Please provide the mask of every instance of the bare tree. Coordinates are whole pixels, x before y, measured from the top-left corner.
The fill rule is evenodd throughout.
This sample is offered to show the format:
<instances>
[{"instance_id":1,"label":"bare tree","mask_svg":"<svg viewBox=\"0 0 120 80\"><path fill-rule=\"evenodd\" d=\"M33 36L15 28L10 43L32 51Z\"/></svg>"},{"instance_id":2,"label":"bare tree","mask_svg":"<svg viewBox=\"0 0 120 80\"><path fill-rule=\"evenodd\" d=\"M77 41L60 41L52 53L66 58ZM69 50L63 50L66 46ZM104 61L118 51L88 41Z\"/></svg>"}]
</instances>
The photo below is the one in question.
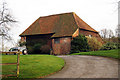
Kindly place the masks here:
<instances>
[{"instance_id":1,"label":"bare tree","mask_svg":"<svg viewBox=\"0 0 120 80\"><path fill-rule=\"evenodd\" d=\"M113 37L114 35L112 30L110 28L108 31L108 37L109 39Z\"/></svg>"},{"instance_id":2,"label":"bare tree","mask_svg":"<svg viewBox=\"0 0 120 80\"><path fill-rule=\"evenodd\" d=\"M108 31L106 30L108 29L102 29L100 32L100 34L103 39L107 38Z\"/></svg>"},{"instance_id":3,"label":"bare tree","mask_svg":"<svg viewBox=\"0 0 120 80\"><path fill-rule=\"evenodd\" d=\"M1 8L0 6L0 34L2 35L2 52L4 48L4 42L3 41L12 41L12 38L10 34L9 33L11 29L13 26L13 24L17 22L14 18L12 14L11 14L9 9L7 7L7 3L5 2L4 1Z\"/></svg>"},{"instance_id":4,"label":"bare tree","mask_svg":"<svg viewBox=\"0 0 120 80\"><path fill-rule=\"evenodd\" d=\"M100 32L101 37L102 37L105 42L111 42L113 37L114 37L113 31L110 29L102 29Z\"/></svg>"}]
</instances>

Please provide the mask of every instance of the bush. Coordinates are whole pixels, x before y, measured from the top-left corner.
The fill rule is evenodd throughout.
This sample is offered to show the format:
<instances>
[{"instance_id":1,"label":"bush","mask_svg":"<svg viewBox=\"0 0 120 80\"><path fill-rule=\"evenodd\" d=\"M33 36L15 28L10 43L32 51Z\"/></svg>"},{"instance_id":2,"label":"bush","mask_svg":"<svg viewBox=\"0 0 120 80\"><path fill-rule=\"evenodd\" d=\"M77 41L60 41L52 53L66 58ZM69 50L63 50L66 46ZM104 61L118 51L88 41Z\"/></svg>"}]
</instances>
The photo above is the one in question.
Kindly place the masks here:
<instances>
[{"instance_id":1,"label":"bush","mask_svg":"<svg viewBox=\"0 0 120 80\"><path fill-rule=\"evenodd\" d=\"M40 49L42 45L42 44L38 43L39 44L35 44L33 47L33 52L34 54L38 54L42 51Z\"/></svg>"},{"instance_id":2,"label":"bush","mask_svg":"<svg viewBox=\"0 0 120 80\"><path fill-rule=\"evenodd\" d=\"M27 46L27 50L28 54L32 54L33 52L33 47L31 46Z\"/></svg>"},{"instance_id":3,"label":"bush","mask_svg":"<svg viewBox=\"0 0 120 80\"><path fill-rule=\"evenodd\" d=\"M85 36L81 35L77 36L79 37L72 38L74 39L71 41L71 53L73 53L84 52L89 51L89 46L87 42L87 38Z\"/></svg>"},{"instance_id":4,"label":"bush","mask_svg":"<svg viewBox=\"0 0 120 80\"><path fill-rule=\"evenodd\" d=\"M114 43L118 50L119 48L120 50L120 43Z\"/></svg>"},{"instance_id":5,"label":"bush","mask_svg":"<svg viewBox=\"0 0 120 80\"><path fill-rule=\"evenodd\" d=\"M41 49L41 53L48 54L50 54L50 46L48 45L43 45L42 47L41 45L40 51Z\"/></svg>"},{"instance_id":6,"label":"bush","mask_svg":"<svg viewBox=\"0 0 120 80\"><path fill-rule=\"evenodd\" d=\"M108 50L117 49L118 47L116 46L119 46L115 43L108 42L107 44L106 42L106 44L102 46L100 50Z\"/></svg>"},{"instance_id":7,"label":"bush","mask_svg":"<svg viewBox=\"0 0 120 80\"><path fill-rule=\"evenodd\" d=\"M42 53L46 54L49 54L50 52L50 46L49 45L45 45L39 43L37 44L33 45L35 46L28 46L28 53L31 54L44 54Z\"/></svg>"},{"instance_id":8,"label":"bush","mask_svg":"<svg viewBox=\"0 0 120 80\"><path fill-rule=\"evenodd\" d=\"M95 51L100 49L102 47L102 43L101 42L97 42L99 41L94 37L86 37L88 41L88 45L89 45L91 51Z\"/></svg>"}]
</instances>

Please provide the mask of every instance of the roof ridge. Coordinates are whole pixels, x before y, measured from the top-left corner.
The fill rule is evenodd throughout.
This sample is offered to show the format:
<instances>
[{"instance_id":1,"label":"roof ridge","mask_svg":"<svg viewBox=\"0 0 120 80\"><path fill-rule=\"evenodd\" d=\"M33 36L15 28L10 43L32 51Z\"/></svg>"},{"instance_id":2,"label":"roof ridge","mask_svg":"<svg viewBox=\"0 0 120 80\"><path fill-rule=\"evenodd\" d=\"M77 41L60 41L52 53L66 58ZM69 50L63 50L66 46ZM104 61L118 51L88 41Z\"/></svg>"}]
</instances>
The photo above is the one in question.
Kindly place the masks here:
<instances>
[{"instance_id":1,"label":"roof ridge","mask_svg":"<svg viewBox=\"0 0 120 80\"><path fill-rule=\"evenodd\" d=\"M45 16L41 16L38 18L42 18L47 17L60 15L69 14L73 14L75 12L68 12L64 13L61 13L53 14Z\"/></svg>"},{"instance_id":2,"label":"roof ridge","mask_svg":"<svg viewBox=\"0 0 120 80\"><path fill-rule=\"evenodd\" d=\"M76 13L74 12L72 12L73 18L75 22L77 27L79 27L77 22L75 18Z\"/></svg>"}]
</instances>

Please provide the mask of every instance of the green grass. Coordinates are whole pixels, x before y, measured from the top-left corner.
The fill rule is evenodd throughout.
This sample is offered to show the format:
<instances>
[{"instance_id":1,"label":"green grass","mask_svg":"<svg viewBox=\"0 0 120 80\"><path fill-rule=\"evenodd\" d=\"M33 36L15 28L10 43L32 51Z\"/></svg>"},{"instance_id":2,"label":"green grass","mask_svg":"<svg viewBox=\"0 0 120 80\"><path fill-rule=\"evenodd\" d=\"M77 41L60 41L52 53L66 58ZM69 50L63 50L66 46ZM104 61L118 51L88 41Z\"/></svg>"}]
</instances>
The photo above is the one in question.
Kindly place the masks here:
<instances>
[{"instance_id":1,"label":"green grass","mask_svg":"<svg viewBox=\"0 0 120 80\"><path fill-rule=\"evenodd\" d=\"M103 50L99 51L94 51L86 52L74 53L70 55L86 55L99 56L109 57L117 59L120 59L120 53L117 52L120 50L120 49L116 49L114 50L105 50L101 51Z\"/></svg>"},{"instance_id":2,"label":"green grass","mask_svg":"<svg viewBox=\"0 0 120 80\"><path fill-rule=\"evenodd\" d=\"M50 55L21 55L20 58L20 73L19 78L38 78L42 76L45 76L52 73L60 70L64 65L64 60L58 57ZM15 76L16 72L17 66L15 65L2 65L2 74L5 75L10 74L14 74ZM17 56L15 55L3 55L2 58L2 63L15 63L17 60Z\"/></svg>"}]
</instances>

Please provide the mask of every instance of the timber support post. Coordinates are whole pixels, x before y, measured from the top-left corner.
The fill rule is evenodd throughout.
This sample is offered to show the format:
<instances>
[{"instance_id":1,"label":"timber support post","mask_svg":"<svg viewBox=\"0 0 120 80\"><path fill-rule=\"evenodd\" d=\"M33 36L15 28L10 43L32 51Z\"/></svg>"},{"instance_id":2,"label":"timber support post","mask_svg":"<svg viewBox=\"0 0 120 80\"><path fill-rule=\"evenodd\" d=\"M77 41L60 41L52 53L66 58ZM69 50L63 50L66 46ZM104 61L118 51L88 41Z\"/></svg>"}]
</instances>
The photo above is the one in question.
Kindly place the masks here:
<instances>
[{"instance_id":1,"label":"timber support post","mask_svg":"<svg viewBox=\"0 0 120 80\"><path fill-rule=\"evenodd\" d=\"M20 59L19 61L20 57L20 51L18 51L17 58L17 79L19 76L19 67Z\"/></svg>"}]
</instances>

